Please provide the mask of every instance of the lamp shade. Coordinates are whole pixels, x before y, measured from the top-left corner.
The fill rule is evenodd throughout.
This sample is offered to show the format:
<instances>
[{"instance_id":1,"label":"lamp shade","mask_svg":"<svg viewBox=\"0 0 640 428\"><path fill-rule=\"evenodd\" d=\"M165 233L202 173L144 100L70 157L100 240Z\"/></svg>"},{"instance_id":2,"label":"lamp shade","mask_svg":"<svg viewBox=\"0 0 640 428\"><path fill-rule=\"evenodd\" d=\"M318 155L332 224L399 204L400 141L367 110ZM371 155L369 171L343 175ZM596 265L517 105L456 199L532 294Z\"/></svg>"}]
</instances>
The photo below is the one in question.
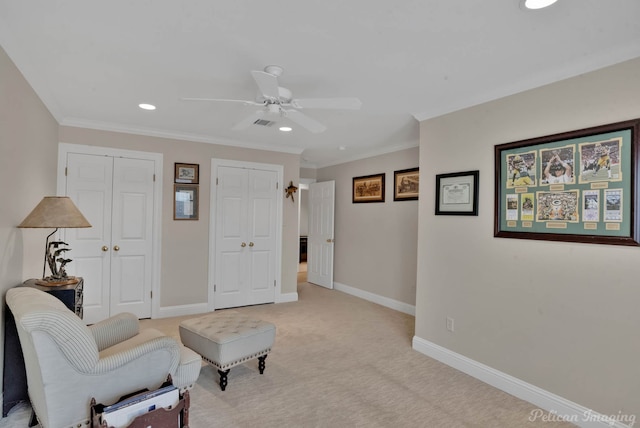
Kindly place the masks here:
<instances>
[{"instance_id":1,"label":"lamp shade","mask_svg":"<svg viewBox=\"0 0 640 428\"><path fill-rule=\"evenodd\" d=\"M21 228L82 228L91 227L91 225L79 210L69 197L46 196L42 200L22 222L18 227Z\"/></svg>"}]
</instances>

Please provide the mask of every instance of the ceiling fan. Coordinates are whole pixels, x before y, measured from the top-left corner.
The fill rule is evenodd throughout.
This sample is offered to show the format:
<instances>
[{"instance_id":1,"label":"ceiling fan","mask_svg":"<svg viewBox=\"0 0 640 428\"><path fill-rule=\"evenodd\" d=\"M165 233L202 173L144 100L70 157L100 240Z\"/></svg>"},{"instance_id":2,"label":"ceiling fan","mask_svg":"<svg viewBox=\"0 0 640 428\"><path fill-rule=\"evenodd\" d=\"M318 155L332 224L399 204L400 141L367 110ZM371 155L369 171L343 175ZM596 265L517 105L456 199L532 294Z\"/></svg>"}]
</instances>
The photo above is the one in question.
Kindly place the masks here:
<instances>
[{"instance_id":1,"label":"ceiling fan","mask_svg":"<svg viewBox=\"0 0 640 428\"><path fill-rule=\"evenodd\" d=\"M211 98L181 98L186 101L238 102L247 105L259 106L260 108L250 115L236 123L233 127L234 131L245 129L252 125L270 126L283 118L287 118L313 133L319 133L326 130L326 126L298 110L305 109L360 109L362 104L358 98L322 98L294 99L289 89L279 86L278 79L283 74L283 68L276 65L265 66L264 71L253 70L251 73L258 87L258 93L255 101Z\"/></svg>"}]
</instances>

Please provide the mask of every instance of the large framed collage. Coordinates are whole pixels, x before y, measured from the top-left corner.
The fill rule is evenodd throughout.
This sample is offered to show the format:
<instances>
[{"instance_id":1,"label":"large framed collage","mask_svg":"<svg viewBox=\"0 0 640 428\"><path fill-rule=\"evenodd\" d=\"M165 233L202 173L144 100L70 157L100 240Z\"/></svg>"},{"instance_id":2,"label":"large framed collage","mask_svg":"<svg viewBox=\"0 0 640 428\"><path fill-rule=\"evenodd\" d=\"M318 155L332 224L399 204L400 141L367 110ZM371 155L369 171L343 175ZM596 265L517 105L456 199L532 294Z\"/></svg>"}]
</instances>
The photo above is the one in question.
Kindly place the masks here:
<instances>
[{"instance_id":1,"label":"large framed collage","mask_svg":"<svg viewBox=\"0 0 640 428\"><path fill-rule=\"evenodd\" d=\"M639 204L637 195L638 187L638 143L640 127L640 118L601 126L499 145L495 145L495 213L494 236L499 237L640 246L638 226Z\"/></svg>"}]
</instances>

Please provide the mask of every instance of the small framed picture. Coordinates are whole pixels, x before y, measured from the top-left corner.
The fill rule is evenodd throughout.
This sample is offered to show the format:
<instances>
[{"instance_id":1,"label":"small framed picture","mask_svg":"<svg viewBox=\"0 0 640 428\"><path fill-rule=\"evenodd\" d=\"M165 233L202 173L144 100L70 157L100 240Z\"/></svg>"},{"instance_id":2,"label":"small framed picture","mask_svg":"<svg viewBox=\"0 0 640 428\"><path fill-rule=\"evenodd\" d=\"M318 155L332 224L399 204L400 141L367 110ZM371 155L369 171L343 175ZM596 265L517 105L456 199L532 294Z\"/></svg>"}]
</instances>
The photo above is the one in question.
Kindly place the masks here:
<instances>
[{"instance_id":1,"label":"small framed picture","mask_svg":"<svg viewBox=\"0 0 640 428\"><path fill-rule=\"evenodd\" d=\"M436 175L436 215L459 215L478 216L478 210L479 170L465 172L442 174Z\"/></svg>"},{"instance_id":2,"label":"small framed picture","mask_svg":"<svg viewBox=\"0 0 640 428\"><path fill-rule=\"evenodd\" d=\"M357 177L353 177L352 194L352 203L385 202L385 173L381 174L377 174Z\"/></svg>"},{"instance_id":3,"label":"small framed picture","mask_svg":"<svg viewBox=\"0 0 640 428\"><path fill-rule=\"evenodd\" d=\"M198 196L199 185L187 184L174 184L174 220L198 220L199 202L199 194Z\"/></svg>"},{"instance_id":4,"label":"small framed picture","mask_svg":"<svg viewBox=\"0 0 640 428\"><path fill-rule=\"evenodd\" d=\"M199 184L199 164L175 163L174 183Z\"/></svg>"},{"instance_id":5,"label":"small framed picture","mask_svg":"<svg viewBox=\"0 0 640 428\"><path fill-rule=\"evenodd\" d=\"M394 201L417 200L419 193L419 168L413 168L411 169L400 170L394 172Z\"/></svg>"}]
</instances>

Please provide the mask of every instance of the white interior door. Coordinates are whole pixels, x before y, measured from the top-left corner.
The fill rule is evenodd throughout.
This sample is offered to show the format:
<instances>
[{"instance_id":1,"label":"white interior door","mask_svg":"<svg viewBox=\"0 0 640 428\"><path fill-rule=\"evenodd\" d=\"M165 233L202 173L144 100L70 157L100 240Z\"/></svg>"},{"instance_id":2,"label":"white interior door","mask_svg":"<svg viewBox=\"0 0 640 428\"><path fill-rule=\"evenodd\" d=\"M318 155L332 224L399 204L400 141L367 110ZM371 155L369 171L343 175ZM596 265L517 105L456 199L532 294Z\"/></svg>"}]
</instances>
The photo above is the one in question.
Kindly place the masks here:
<instances>
[{"instance_id":1,"label":"white interior door","mask_svg":"<svg viewBox=\"0 0 640 428\"><path fill-rule=\"evenodd\" d=\"M326 182L314 183L309 184L309 230L307 246L307 282L333 289L334 232L335 185L335 180Z\"/></svg>"},{"instance_id":2,"label":"white interior door","mask_svg":"<svg viewBox=\"0 0 640 428\"><path fill-rule=\"evenodd\" d=\"M67 270L70 274L84 278L83 303L83 318L88 323L93 323L110 316L110 303L111 259L110 255L113 158L104 156L69 153L66 160L67 173L65 194L70 197L92 226L88 228L64 230L65 240L71 249L69 256L74 261L68 265Z\"/></svg>"},{"instance_id":3,"label":"white interior door","mask_svg":"<svg viewBox=\"0 0 640 428\"><path fill-rule=\"evenodd\" d=\"M153 252L154 162L150 160L133 159L78 153L68 153L66 161L66 185L65 192L75 203L91 224L92 228L80 229L65 229L65 240L73 251L73 262L69 266L69 273L84 278L83 312L86 323L94 323L116 313L126 311L134 313L140 318L151 317L151 299Z\"/></svg>"},{"instance_id":4,"label":"white interior door","mask_svg":"<svg viewBox=\"0 0 640 428\"><path fill-rule=\"evenodd\" d=\"M151 314L151 304L153 237L153 187L154 161L140 159L114 158L111 253L110 315L122 312L132 312L140 318L149 318Z\"/></svg>"},{"instance_id":5,"label":"white interior door","mask_svg":"<svg viewBox=\"0 0 640 428\"><path fill-rule=\"evenodd\" d=\"M277 264L279 259L277 255L277 226L278 176L275 171L250 169L232 166L218 166L215 170L216 185L215 210L214 305L216 309L275 302L275 293Z\"/></svg>"},{"instance_id":6,"label":"white interior door","mask_svg":"<svg viewBox=\"0 0 640 428\"><path fill-rule=\"evenodd\" d=\"M217 197L215 203L215 230L216 242L214 300L216 309L231 307L244 306L247 299L244 284L244 257L247 244L246 232L247 214L247 184L248 176L245 169L220 167L217 173Z\"/></svg>"},{"instance_id":7,"label":"white interior door","mask_svg":"<svg viewBox=\"0 0 640 428\"><path fill-rule=\"evenodd\" d=\"M248 226L247 235L249 240L247 254L249 259L248 264L250 266L248 282L249 286L248 304L258 304L274 302L276 279L275 273L276 255L276 204L279 196L277 180L277 175L275 171L254 170L248 170Z\"/></svg>"}]
</instances>

